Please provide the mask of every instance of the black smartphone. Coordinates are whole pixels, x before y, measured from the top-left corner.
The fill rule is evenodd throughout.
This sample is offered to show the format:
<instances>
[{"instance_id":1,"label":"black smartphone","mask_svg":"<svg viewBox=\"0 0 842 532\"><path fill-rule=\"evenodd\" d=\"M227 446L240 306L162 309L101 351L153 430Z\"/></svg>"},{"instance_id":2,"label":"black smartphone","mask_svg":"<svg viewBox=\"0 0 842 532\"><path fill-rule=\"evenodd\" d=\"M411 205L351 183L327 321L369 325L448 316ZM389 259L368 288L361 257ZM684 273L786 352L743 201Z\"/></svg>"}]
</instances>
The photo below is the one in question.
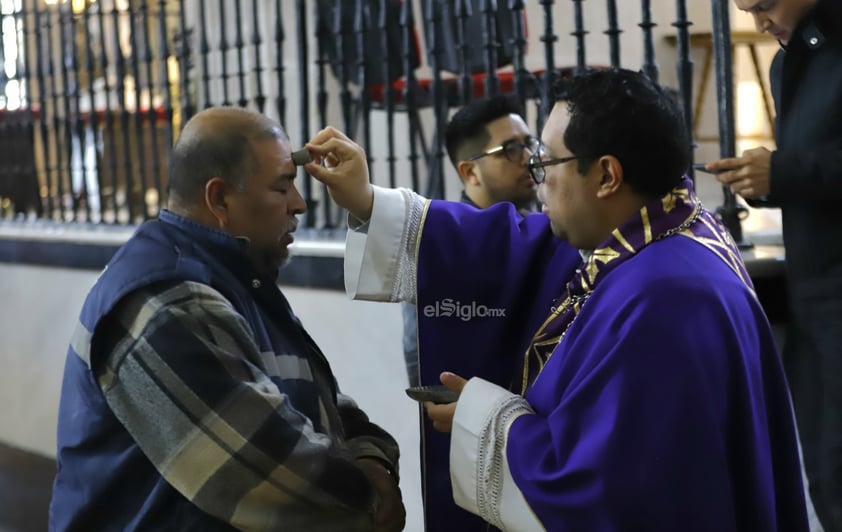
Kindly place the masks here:
<instances>
[{"instance_id":1,"label":"black smartphone","mask_svg":"<svg viewBox=\"0 0 842 532\"><path fill-rule=\"evenodd\" d=\"M430 385L428 386L421 386L406 388L406 394L411 398L420 402L432 402L435 404L445 404L452 403L458 400L459 394L443 385Z\"/></svg>"},{"instance_id":2,"label":"black smartphone","mask_svg":"<svg viewBox=\"0 0 842 532\"><path fill-rule=\"evenodd\" d=\"M721 170L708 170L704 167L706 163L695 163L697 164L693 164L693 166L694 170L710 174L716 174L721 172Z\"/></svg>"}]
</instances>

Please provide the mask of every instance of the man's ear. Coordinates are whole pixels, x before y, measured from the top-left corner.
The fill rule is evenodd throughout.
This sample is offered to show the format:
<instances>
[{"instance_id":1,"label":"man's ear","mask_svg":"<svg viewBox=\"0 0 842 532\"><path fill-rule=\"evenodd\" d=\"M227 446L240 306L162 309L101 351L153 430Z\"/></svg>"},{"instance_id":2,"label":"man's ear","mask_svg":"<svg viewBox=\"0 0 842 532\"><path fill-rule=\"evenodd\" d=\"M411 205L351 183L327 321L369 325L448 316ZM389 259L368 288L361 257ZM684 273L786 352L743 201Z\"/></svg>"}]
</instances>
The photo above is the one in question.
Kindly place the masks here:
<instances>
[{"instance_id":1,"label":"man's ear","mask_svg":"<svg viewBox=\"0 0 842 532\"><path fill-rule=\"evenodd\" d=\"M604 198L613 195L620 189L624 181L623 169L618 159L612 155L601 156L597 162L598 170L601 174L599 186L597 193L597 197Z\"/></svg>"},{"instance_id":2,"label":"man's ear","mask_svg":"<svg viewBox=\"0 0 842 532\"><path fill-rule=\"evenodd\" d=\"M229 223L229 195L232 190L228 183L219 177L213 177L206 183L204 192L205 192L204 198L206 206L213 216L217 219L220 228L224 228Z\"/></svg>"},{"instance_id":3,"label":"man's ear","mask_svg":"<svg viewBox=\"0 0 842 532\"><path fill-rule=\"evenodd\" d=\"M465 185L471 184L476 186L481 184L481 181L477 164L475 161L461 160L457 166L457 172Z\"/></svg>"}]
</instances>

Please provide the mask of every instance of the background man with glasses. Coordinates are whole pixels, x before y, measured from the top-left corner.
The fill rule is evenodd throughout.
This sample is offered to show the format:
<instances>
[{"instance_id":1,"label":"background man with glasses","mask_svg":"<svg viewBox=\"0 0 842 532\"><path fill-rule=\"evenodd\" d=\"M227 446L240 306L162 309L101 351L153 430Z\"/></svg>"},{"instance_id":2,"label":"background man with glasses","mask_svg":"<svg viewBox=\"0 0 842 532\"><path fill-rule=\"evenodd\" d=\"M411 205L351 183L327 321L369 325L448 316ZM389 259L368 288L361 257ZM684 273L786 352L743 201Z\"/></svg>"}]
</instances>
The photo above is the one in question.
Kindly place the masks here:
<instances>
[{"instance_id":1,"label":"background man with glasses","mask_svg":"<svg viewBox=\"0 0 842 532\"><path fill-rule=\"evenodd\" d=\"M516 99L507 94L473 102L462 108L452 117L445 130L445 143L450 160L464 185L462 201L480 208L486 208L501 202L512 202L519 210L534 210L537 187L530 178L525 166L527 159L536 152L539 142L531 133L522 116L522 111Z\"/></svg>"},{"instance_id":2,"label":"background man with glasses","mask_svg":"<svg viewBox=\"0 0 842 532\"><path fill-rule=\"evenodd\" d=\"M354 217L346 248L346 289L358 298L388 300L416 297L420 309L443 297L481 301L506 309L506 319L485 319L482 326L461 327L455 321L419 314L420 350L435 349L459 364L461 356L485 349L489 360L508 355L503 339L521 338L515 393L482 378L465 379L443 372L441 381L461 394L456 404L425 405L438 430L451 431L450 476L457 504L505 530L806 531L808 526L793 417L786 383L771 331L734 243L715 216L703 208L685 174L690 162L690 140L679 107L667 93L642 74L614 69L576 76L550 114L542 134L543 149L528 166L538 182L542 213L519 218L509 209L470 210L461 205L426 200L407 190L385 190L369 185L364 151L333 129L320 132L308 146L318 159L330 154L336 165L306 167ZM554 275L568 282L558 291L531 293L536 279L552 278L556 270L540 268L562 241L580 250L583 257L572 279L564 271ZM508 320L532 312L533 320Z\"/></svg>"}]
</instances>

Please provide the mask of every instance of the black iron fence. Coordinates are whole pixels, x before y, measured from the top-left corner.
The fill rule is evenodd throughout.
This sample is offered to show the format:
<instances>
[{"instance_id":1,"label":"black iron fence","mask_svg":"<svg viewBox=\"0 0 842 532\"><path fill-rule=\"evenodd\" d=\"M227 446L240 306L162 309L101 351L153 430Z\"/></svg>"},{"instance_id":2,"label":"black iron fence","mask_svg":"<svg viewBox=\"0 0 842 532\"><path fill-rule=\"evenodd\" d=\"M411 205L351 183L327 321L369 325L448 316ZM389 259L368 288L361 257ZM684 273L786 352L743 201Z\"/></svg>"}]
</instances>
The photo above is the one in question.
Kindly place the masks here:
<instances>
[{"instance_id":1,"label":"black iron fence","mask_svg":"<svg viewBox=\"0 0 842 532\"><path fill-rule=\"evenodd\" d=\"M164 203L167 157L183 123L199 109L217 105L251 107L281 120L296 145L329 122L342 128L366 147L376 184L409 186L431 197L444 197L446 186L442 133L449 111L474 99L502 92L513 93L525 104L538 131L551 105L553 79L592 67L638 68L657 81L662 74L656 54L655 29L660 29L650 0L635 5L635 20L628 20L630 2L604 1L599 19L584 19L588 2L581 0L215 0L3 0L0 15L0 210L4 216L113 224L132 224L155 216ZM735 142L728 0L710 0L715 46L720 155L733 155ZM667 25L676 45L669 59L675 62L675 86L686 111L688 127L693 133L693 68L687 0L675 0ZM319 184L303 174L301 187L310 207L303 224L313 228L335 228L342 216ZM736 199L725 189L722 215L741 240ZM621 64L623 43L635 38L643 54L635 64ZM599 54L590 54L596 32L606 36ZM571 28L569 36L556 33L563 23ZM665 2L658 2L656 12L663 20ZM589 62L588 56L606 57L605 62Z\"/></svg>"}]
</instances>

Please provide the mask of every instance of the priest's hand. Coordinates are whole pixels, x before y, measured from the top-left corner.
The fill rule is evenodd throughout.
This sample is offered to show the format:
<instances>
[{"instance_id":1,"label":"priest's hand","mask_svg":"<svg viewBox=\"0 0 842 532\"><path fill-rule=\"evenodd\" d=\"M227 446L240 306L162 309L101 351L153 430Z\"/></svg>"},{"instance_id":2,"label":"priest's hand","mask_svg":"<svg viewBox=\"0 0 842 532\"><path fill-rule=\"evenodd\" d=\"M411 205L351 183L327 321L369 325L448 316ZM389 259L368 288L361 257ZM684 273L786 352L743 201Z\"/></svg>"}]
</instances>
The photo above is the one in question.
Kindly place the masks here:
<instances>
[{"instance_id":1,"label":"priest's hand","mask_svg":"<svg viewBox=\"0 0 842 532\"><path fill-rule=\"evenodd\" d=\"M441 432L451 432L453 419L458 401L448 404L435 404L431 402L425 402L424 406L427 411L427 415L432 422L435 429ZM468 381L450 372L444 372L440 374L440 381L448 388L456 392L460 393Z\"/></svg>"},{"instance_id":2,"label":"priest's hand","mask_svg":"<svg viewBox=\"0 0 842 532\"><path fill-rule=\"evenodd\" d=\"M369 172L365 150L341 132L332 127L327 127L315 135L305 146L313 158L313 161L303 166L306 172L327 186L329 193L338 205L348 210L351 215L364 222L370 218L373 205L373 189L369 181Z\"/></svg>"},{"instance_id":3,"label":"priest's hand","mask_svg":"<svg viewBox=\"0 0 842 532\"><path fill-rule=\"evenodd\" d=\"M716 173L716 178L724 185L729 187L732 192L748 199L754 199L769 195L770 191L770 172L772 152L765 148L761 147L745 151L741 157L720 159L707 164L705 169Z\"/></svg>"},{"instance_id":4,"label":"priest's hand","mask_svg":"<svg viewBox=\"0 0 842 532\"><path fill-rule=\"evenodd\" d=\"M406 514L401 492L395 479L388 471L385 466L373 459L364 458L356 460L358 464L366 474L378 493L379 501L375 517L374 532L396 532L404 530Z\"/></svg>"}]
</instances>

